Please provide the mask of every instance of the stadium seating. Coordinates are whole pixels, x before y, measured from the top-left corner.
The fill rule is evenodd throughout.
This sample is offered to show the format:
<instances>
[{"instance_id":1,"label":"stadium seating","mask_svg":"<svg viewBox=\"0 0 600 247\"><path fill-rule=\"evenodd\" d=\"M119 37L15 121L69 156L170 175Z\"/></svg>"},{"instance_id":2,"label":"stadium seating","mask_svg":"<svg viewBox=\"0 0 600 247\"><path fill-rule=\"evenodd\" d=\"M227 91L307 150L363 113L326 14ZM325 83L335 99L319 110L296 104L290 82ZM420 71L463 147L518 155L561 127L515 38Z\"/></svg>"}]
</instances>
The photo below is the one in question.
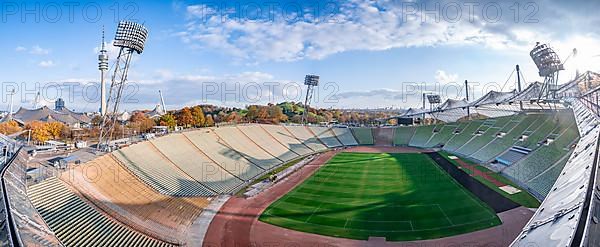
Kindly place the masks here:
<instances>
[{"instance_id":1,"label":"stadium seating","mask_svg":"<svg viewBox=\"0 0 600 247\"><path fill-rule=\"evenodd\" d=\"M34 185L30 186L28 193L31 201L45 221L65 246L172 246L169 244L147 236L115 221L107 217L82 200L74 193L70 190L58 178L54 177Z\"/></svg>"},{"instance_id":2,"label":"stadium seating","mask_svg":"<svg viewBox=\"0 0 600 247\"><path fill-rule=\"evenodd\" d=\"M497 162L506 166L509 166L517 162L523 158L531 152L531 150L523 150L526 149L518 146L514 146L496 158Z\"/></svg>"},{"instance_id":3,"label":"stadium seating","mask_svg":"<svg viewBox=\"0 0 600 247\"><path fill-rule=\"evenodd\" d=\"M518 162L504 170L503 173L518 181L526 184L538 175L543 173L557 163L571 151L566 147L580 136L573 122L572 125L564 129L564 130L558 137L558 138L548 145L543 145ZM547 172L547 178L550 179L553 177L550 177L558 174L554 172ZM535 191L542 195L545 195L544 191ZM544 190L545 185L539 185L540 189ZM540 184L538 182L534 184Z\"/></svg>"},{"instance_id":4,"label":"stadium seating","mask_svg":"<svg viewBox=\"0 0 600 247\"><path fill-rule=\"evenodd\" d=\"M373 132L375 145L384 146L390 146L397 145L395 142L396 135L395 134L397 129L395 128L381 127L383 128L377 128L373 129ZM408 141L410 138L409 136L406 141L406 142L407 143L402 145L407 145Z\"/></svg>"},{"instance_id":5,"label":"stadium seating","mask_svg":"<svg viewBox=\"0 0 600 247\"><path fill-rule=\"evenodd\" d=\"M64 183L69 184L87 199L112 217L146 234L165 241L173 243L185 238L186 230L209 202L206 198L198 197L188 198L165 196L153 190L138 179L118 163L112 155L108 154L76 167L67 173L63 173L60 178Z\"/></svg>"},{"instance_id":6,"label":"stadium seating","mask_svg":"<svg viewBox=\"0 0 600 247\"><path fill-rule=\"evenodd\" d=\"M492 141L470 156L474 159L479 160L485 162L493 159L511 147L516 143L518 138L524 131L532 126L535 126L539 123L544 121L549 116L546 114L529 114L523 118L517 125L510 129L506 128L502 130L507 132L502 138L497 138ZM517 122L520 118L517 118Z\"/></svg>"},{"instance_id":7,"label":"stadium seating","mask_svg":"<svg viewBox=\"0 0 600 247\"><path fill-rule=\"evenodd\" d=\"M283 145L274 138L267 133L261 126L257 125L246 125L242 126L238 126L238 129L243 132L246 136L259 146L258 148L261 148L273 156L284 162L287 162L292 160L298 158L298 154L294 152L287 148L287 145Z\"/></svg>"},{"instance_id":8,"label":"stadium seating","mask_svg":"<svg viewBox=\"0 0 600 247\"><path fill-rule=\"evenodd\" d=\"M331 128L338 140L345 146L355 146L359 144L351 132L350 128L337 128L333 127L335 128Z\"/></svg>"},{"instance_id":9,"label":"stadium seating","mask_svg":"<svg viewBox=\"0 0 600 247\"><path fill-rule=\"evenodd\" d=\"M141 142L112 152L116 158L138 177L143 181L156 190L166 195L179 196L213 196L217 194L203 185L199 181L194 179L175 166L172 162L159 152L151 142Z\"/></svg>"},{"instance_id":10,"label":"stadium seating","mask_svg":"<svg viewBox=\"0 0 600 247\"><path fill-rule=\"evenodd\" d=\"M373 130L372 128L365 128L362 127L358 128L351 128L351 130L354 136L360 145L373 145L374 143Z\"/></svg>"},{"instance_id":11,"label":"stadium seating","mask_svg":"<svg viewBox=\"0 0 600 247\"><path fill-rule=\"evenodd\" d=\"M307 127L303 126L297 126L291 125L293 126L285 126L286 129L295 137L304 144L311 149L316 152L321 152L327 150L327 146L324 145Z\"/></svg>"},{"instance_id":12,"label":"stadium seating","mask_svg":"<svg viewBox=\"0 0 600 247\"><path fill-rule=\"evenodd\" d=\"M291 150L301 156L304 156L315 152L305 145L287 130L284 126L280 125L269 125L263 124L265 125L260 125L263 129L269 133L272 137L276 139L281 143L288 146L287 147Z\"/></svg>"},{"instance_id":13,"label":"stadium seating","mask_svg":"<svg viewBox=\"0 0 600 247\"><path fill-rule=\"evenodd\" d=\"M433 131L435 127L436 129L436 125L424 125L426 126L421 126L417 127L415 132L411 139L410 138L409 146L418 147L425 147L425 145L429 140L433 134Z\"/></svg>"},{"instance_id":14,"label":"stadium seating","mask_svg":"<svg viewBox=\"0 0 600 247\"><path fill-rule=\"evenodd\" d=\"M176 133L151 140L158 150L183 171L197 181L208 187L212 190L218 193L226 193L231 191L244 182L221 167L208 157L200 150L191 143L183 134Z\"/></svg>"},{"instance_id":15,"label":"stadium seating","mask_svg":"<svg viewBox=\"0 0 600 247\"><path fill-rule=\"evenodd\" d=\"M524 141L520 141L515 144L517 145L531 149L535 149L541 141L549 135L557 126L553 116L548 118L538 126L534 126L537 128L532 128L528 129L528 137Z\"/></svg>"},{"instance_id":16,"label":"stadium seating","mask_svg":"<svg viewBox=\"0 0 600 247\"><path fill-rule=\"evenodd\" d=\"M462 146L467 142L472 139L475 135L474 134L479 128L483 123L483 121L479 120L473 120L468 123L468 125L459 133L455 134L455 136L450 139L449 140L443 148L444 150L452 152L455 151Z\"/></svg>"},{"instance_id":17,"label":"stadium seating","mask_svg":"<svg viewBox=\"0 0 600 247\"><path fill-rule=\"evenodd\" d=\"M187 132L183 133L191 142L201 150L210 158L226 170L237 177L247 181L261 174L265 170L252 163L243 156L234 150L226 144L217 136L211 131L207 129L202 130Z\"/></svg>"},{"instance_id":18,"label":"stadium seating","mask_svg":"<svg viewBox=\"0 0 600 247\"><path fill-rule=\"evenodd\" d=\"M328 147L331 148L339 147L343 145L336 137L332 130L331 129L327 127L315 126L309 126L308 129L323 143Z\"/></svg>"},{"instance_id":19,"label":"stadium seating","mask_svg":"<svg viewBox=\"0 0 600 247\"><path fill-rule=\"evenodd\" d=\"M429 140L424 146L425 147L434 147L440 145L445 145L445 144L450 138L454 136L454 131L457 127L458 126L467 125L465 124L460 124L453 123L449 124L439 125L439 127L436 127L437 133L433 133L432 137Z\"/></svg>"},{"instance_id":20,"label":"stadium seating","mask_svg":"<svg viewBox=\"0 0 600 247\"><path fill-rule=\"evenodd\" d=\"M240 130L235 127L220 127L213 129L214 133L225 143L243 156L248 160L266 170L271 168L277 165L282 163L283 161L265 151L264 149L244 135Z\"/></svg>"},{"instance_id":21,"label":"stadium seating","mask_svg":"<svg viewBox=\"0 0 600 247\"><path fill-rule=\"evenodd\" d=\"M530 188L545 197L550 191L554 183L562 171L568 159L567 160L565 156L565 159L558 162L556 164L526 183Z\"/></svg>"},{"instance_id":22,"label":"stadium seating","mask_svg":"<svg viewBox=\"0 0 600 247\"><path fill-rule=\"evenodd\" d=\"M409 143L415 133L416 129L416 127L399 127L395 129L393 137L393 141L394 145L404 146L409 145ZM379 135L376 137L379 138Z\"/></svg>"},{"instance_id":23,"label":"stadium seating","mask_svg":"<svg viewBox=\"0 0 600 247\"><path fill-rule=\"evenodd\" d=\"M500 117L495 119L493 124L486 126L486 122L477 130L483 132L479 135L476 135L468 142L458 149L457 148L456 152L464 156L468 156L472 154L480 149L496 138L497 133L508 125L513 125L515 124L511 121L512 117Z\"/></svg>"}]
</instances>

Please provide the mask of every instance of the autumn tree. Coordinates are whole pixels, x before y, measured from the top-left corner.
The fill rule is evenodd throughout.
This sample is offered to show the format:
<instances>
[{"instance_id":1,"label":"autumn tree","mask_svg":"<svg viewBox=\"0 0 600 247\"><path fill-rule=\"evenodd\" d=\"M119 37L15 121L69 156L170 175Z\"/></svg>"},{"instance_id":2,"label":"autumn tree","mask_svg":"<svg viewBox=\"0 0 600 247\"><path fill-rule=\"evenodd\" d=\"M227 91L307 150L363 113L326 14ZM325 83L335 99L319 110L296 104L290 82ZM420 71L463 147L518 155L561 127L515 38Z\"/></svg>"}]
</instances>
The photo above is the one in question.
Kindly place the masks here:
<instances>
[{"instance_id":1,"label":"autumn tree","mask_svg":"<svg viewBox=\"0 0 600 247\"><path fill-rule=\"evenodd\" d=\"M68 126L63 124L62 127L61 134L60 138L63 139L67 139L73 137L72 134L71 128Z\"/></svg>"},{"instance_id":2,"label":"autumn tree","mask_svg":"<svg viewBox=\"0 0 600 247\"><path fill-rule=\"evenodd\" d=\"M195 126L204 126L205 122L205 116L203 110L201 106L193 106L191 114L192 112L193 124Z\"/></svg>"},{"instance_id":3,"label":"autumn tree","mask_svg":"<svg viewBox=\"0 0 600 247\"><path fill-rule=\"evenodd\" d=\"M91 124L94 126L100 126L102 123L102 117L97 115L98 116L94 116L91 121Z\"/></svg>"},{"instance_id":4,"label":"autumn tree","mask_svg":"<svg viewBox=\"0 0 600 247\"><path fill-rule=\"evenodd\" d=\"M169 113L166 114L161 116L159 120L159 125L163 126L167 126L168 128L172 130L176 127L177 123L177 121L173 114Z\"/></svg>"},{"instance_id":5,"label":"autumn tree","mask_svg":"<svg viewBox=\"0 0 600 247\"><path fill-rule=\"evenodd\" d=\"M31 139L37 142L44 142L50 140L51 136L47 128L47 125L42 122L38 121L34 121L26 124L26 129L31 131L30 136L31 134Z\"/></svg>"},{"instance_id":6,"label":"autumn tree","mask_svg":"<svg viewBox=\"0 0 600 247\"><path fill-rule=\"evenodd\" d=\"M46 125L46 129L51 139L56 139L60 138L64 127L64 124L63 124L59 122L51 122L44 124Z\"/></svg>"},{"instance_id":7,"label":"autumn tree","mask_svg":"<svg viewBox=\"0 0 600 247\"><path fill-rule=\"evenodd\" d=\"M184 107L177 115L177 123L183 126L188 127L194 124L194 120L192 114L192 112L189 107Z\"/></svg>"},{"instance_id":8,"label":"autumn tree","mask_svg":"<svg viewBox=\"0 0 600 247\"><path fill-rule=\"evenodd\" d=\"M292 115L291 121L295 123L301 123L302 119L302 115L294 115L293 117Z\"/></svg>"},{"instance_id":9,"label":"autumn tree","mask_svg":"<svg viewBox=\"0 0 600 247\"><path fill-rule=\"evenodd\" d=\"M234 111L227 115L226 120L226 122L240 122L241 118L241 115L237 112Z\"/></svg>"},{"instance_id":10,"label":"autumn tree","mask_svg":"<svg viewBox=\"0 0 600 247\"><path fill-rule=\"evenodd\" d=\"M151 129L155 126L155 122L143 113L141 112L135 112L131 117L129 122L130 128L136 129L141 133L147 132L147 131Z\"/></svg>"},{"instance_id":11,"label":"autumn tree","mask_svg":"<svg viewBox=\"0 0 600 247\"><path fill-rule=\"evenodd\" d=\"M4 134L5 135L10 135L18 132L22 130L21 126L20 128L17 122L13 120L10 121L1 123L0 124L0 133Z\"/></svg>"},{"instance_id":12,"label":"autumn tree","mask_svg":"<svg viewBox=\"0 0 600 247\"><path fill-rule=\"evenodd\" d=\"M260 106L257 113L257 117L256 118L260 120L268 119L269 117L269 112L267 107L261 106Z\"/></svg>"},{"instance_id":13,"label":"autumn tree","mask_svg":"<svg viewBox=\"0 0 600 247\"><path fill-rule=\"evenodd\" d=\"M248 121L252 121L256 120L258 113L258 106L254 105L252 105L247 108L246 118Z\"/></svg>"},{"instance_id":14,"label":"autumn tree","mask_svg":"<svg viewBox=\"0 0 600 247\"><path fill-rule=\"evenodd\" d=\"M275 105L273 105L269 107L269 117L273 123L278 123L281 121L285 121L287 120L287 116L285 115L280 107Z\"/></svg>"},{"instance_id":15,"label":"autumn tree","mask_svg":"<svg viewBox=\"0 0 600 247\"><path fill-rule=\"evenodd\" d=\"M207 115L209 116L206 116L205 126L214 126L215 123L213 119L212 115Z\"/></svg>"},{"instance_id":16,"label":"autumn tree","mask_svg":"<svg viewBox=\"0 0 600 247\"><path fill-rule=\"evenodd\" d=\"M222 122L227 120L228 113L225 111L221 111L216 115L217 116L213 115L213 121L216 123Z\"/></svg>"}]
</instances>

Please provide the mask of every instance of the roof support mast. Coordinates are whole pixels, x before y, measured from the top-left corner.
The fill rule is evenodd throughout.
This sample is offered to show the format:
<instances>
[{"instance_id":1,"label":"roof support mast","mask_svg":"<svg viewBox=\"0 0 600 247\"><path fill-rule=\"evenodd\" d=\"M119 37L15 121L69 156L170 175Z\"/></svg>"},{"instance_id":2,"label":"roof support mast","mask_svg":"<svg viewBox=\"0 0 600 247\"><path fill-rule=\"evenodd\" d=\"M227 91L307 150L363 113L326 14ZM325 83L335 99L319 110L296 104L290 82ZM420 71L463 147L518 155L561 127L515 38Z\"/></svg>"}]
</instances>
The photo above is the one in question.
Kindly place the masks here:
<instances>
[{"instance_id":1,"label":"roof support mast","mask_svg":"<svg viewBox=\"0 0 600 247\"><path fill-rule=\"evenodd\" d=\"M521 82L520 73L520 69L519 65L516 65L517 79L518 92L521 92L522 91ZM523 105L522 101L519 101L520 107L521 112L523 109Z\"/></svg>"},{"instance_id":2,"label":"roof support mast","mask_svg":"<svg viewBox=\"0 0 600 247\"><path fill-rule=\"evenodd\" d=\"M426 93L423 93L422 96L422 107L425 112L426 106L425 100L426 94ZM425 123L425 119L426 115L424 112L422 115L422 119L421 124L424 125Z\"/></svg>"},{"instance_id":3,"label":"roof support mast","mask_svg":"<svg viewBox=\"0 0 600 247\"><path fill-rule=\"evenodd\" d=\"M467 103L469 100L469 93L468 82L469 81L465 80L465 84L466 98ZM469 120L471 119L470 110L469 106L466 107L467 112L467 116Z\"/></svg>"}]
</instances>

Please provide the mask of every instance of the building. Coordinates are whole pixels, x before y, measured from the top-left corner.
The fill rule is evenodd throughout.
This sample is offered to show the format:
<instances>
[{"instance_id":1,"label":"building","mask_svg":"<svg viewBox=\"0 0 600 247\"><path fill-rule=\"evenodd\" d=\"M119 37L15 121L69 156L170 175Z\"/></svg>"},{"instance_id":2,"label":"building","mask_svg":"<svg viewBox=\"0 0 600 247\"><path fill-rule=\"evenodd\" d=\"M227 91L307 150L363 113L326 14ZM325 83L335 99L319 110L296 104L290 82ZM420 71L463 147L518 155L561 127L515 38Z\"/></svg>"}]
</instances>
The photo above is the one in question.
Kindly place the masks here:
<instances>
[{"instance_id":1,"label":"building","mask_svg":"<svg viewBox=\"0 0 600 247\"><path fill-rule=\"evenodd\" d=\"M87 115L83 113L78 113L68 110L64 105L60 110L53 110L45 106L35 109L28 109L21 107L16 113L7 115L6 119L14 120L20 124L24 125L29 122L35 121L48 122L59 122L71 127L78 127L88 125L91 123L91 118Z\"/></svg>"},{"instance_id":2,"label":"building","mask_svg":"<svg viewBox=\"0 0 600 247\"><path fill-rule=\"evenodd\" d=\"M65 103L63 99L62 98L58 98L55 102L55 109L56 111L60 111L64 109L65 107Z\"/></svg>"}]
</instances>

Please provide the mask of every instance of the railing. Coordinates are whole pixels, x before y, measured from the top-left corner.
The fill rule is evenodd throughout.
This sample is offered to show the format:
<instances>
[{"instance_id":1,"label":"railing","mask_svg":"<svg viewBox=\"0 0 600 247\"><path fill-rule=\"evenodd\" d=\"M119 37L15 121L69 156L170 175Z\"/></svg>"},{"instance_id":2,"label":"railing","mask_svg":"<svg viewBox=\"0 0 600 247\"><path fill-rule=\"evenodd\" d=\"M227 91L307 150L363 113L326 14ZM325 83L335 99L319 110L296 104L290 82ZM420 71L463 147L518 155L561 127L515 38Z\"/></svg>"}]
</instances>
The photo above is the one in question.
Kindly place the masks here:
<instances>
[{"instance_id":1,"label":"railing","mask_svg":"<svg viewBox=\"0 0 600 247\"><path fill-rule=\"evenodd\" d=\"M27 195L26 176L26 169L28 156L22 147L18 147L15 153L10 152L11 156L3 165L0 172L0 185L2 192L2 206L5 213L4 217L6 230L2 229L6 231L9 238L6 244L10 246L63 246L43 220L31 203Z\"/></svg>"},{"instance_id":2,"label":"railing","mask_svg":"<svg viewBox=\"0 0 600 247\"><path fill-rule=\"evenodd\" d=\"M593 172L589 181L590 185L585 198L584 205L586 209L579 220L579 224L574 236L574 245L581 246L592 246L597 245L600 238L600 228L597 221L598 217L600 217L600 200L599 196L600 188L600 175L597 171L598 162L597 158L592 166ZM596 119L600 119L600 87L597 87L581 96L580 101L587 109L593 113ZM598 141L596 148L597 150L600 145Z\"/></svg>"},{"instance_id":3,"label":"railing","mask_svg":"<svg viewBox=\"0 0 600 247\"><path fill-rule=\"evenodd\" d=\"M5 183L4 178L6 171L11 163L16 159L16 155L12 155L9 160L6 159L8 155L4 154L4 158L0 174L0 188L2 191L2 210L4 213L2 221L5 222L0 230L1 231L5 231L7 239L6 240L2 239L2 241L6 241L9 246L23 246L18 236L14 220L11 213L10 206L8 200L8 194Z\"/></svg>"}]
</instances>

